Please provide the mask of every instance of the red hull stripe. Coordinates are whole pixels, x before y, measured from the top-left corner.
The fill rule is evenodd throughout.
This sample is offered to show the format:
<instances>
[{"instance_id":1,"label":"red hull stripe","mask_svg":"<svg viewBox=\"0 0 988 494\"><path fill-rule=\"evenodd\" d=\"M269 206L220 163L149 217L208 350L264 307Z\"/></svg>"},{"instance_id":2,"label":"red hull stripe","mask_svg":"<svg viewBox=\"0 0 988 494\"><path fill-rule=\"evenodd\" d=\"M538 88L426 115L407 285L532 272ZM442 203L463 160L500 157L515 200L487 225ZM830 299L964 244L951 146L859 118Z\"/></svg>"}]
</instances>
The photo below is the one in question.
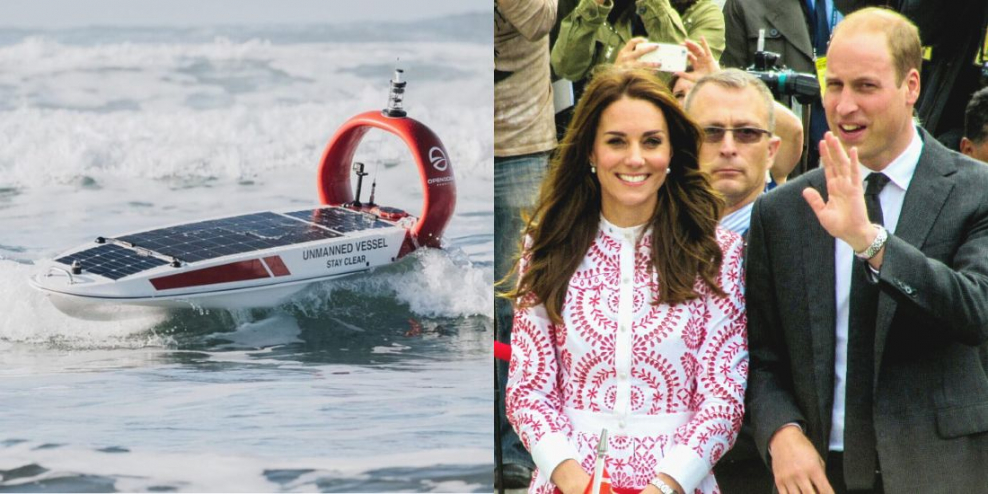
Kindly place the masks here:
<instances>
[{"instance_id":1,"label":"red hull stripe","mask_svg":"<svg viewBox=\"0 0 988 494\"><path fill-rule=\"evenodd\" d=\"M271 272L275 277L286 276L291 274L287 267L284 263L280 256L271 256L263 259L267 265Z\"/></svg>"},{"instance_id":2,"label":"red hull stripe","mask_svg":"<svg viewBox=\"0 0 988 494\"><path fill-rule=\"evenodd\" d=\"M150 280L156 290L163 290L215 284L260 279L269 277L267 270L259 259L255 259L201 269L189 272L155 278Z\"/></svg>"}]
</instances>

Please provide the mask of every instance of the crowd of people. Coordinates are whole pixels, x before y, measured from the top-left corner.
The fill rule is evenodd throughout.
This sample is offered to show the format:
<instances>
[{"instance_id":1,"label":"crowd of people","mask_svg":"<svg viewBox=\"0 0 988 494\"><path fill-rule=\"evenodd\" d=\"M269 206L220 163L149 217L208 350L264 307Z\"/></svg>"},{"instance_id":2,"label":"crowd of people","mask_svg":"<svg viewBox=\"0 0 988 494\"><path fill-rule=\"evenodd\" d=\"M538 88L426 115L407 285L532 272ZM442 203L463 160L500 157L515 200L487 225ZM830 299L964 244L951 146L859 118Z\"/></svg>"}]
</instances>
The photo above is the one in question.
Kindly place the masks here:
<instances>
[{"instance_id":1,"label":"crowd of people","mask_svg":"<svg viewBox=\"0 0 988 494\"><path fill-rule=\"evenodd\" d=\"M988 492L988 87L979 90L988 72L988 3L964 0L951 5L965 28L947 29L945 16L932 0L867 1L810 0L495 0L495 207L496 339L512 345L511 360L496 369L503 398L493 412L508 424L496 439L504 456L494 484L539 493L588 493L601 458L612 493L811 493ZM784 87L749 69L759 48L776 53L785 66L819 79L821 95L805 105L791 100ZM655 42L685 46L690 69L671 73L644 55L657 49ZM558 97L572 88L575 106Z\"/></svg>"}]
</instances>

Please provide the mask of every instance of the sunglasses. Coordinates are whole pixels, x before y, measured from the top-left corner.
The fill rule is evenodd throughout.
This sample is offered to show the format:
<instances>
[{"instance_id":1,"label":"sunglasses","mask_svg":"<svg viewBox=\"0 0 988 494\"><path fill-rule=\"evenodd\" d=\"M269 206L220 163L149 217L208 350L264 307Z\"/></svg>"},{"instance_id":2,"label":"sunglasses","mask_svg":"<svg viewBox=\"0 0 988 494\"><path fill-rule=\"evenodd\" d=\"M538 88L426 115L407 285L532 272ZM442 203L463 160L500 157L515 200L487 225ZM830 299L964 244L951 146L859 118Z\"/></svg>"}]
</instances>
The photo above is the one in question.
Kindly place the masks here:
<instances>
[{"instance_id":1,"label":"sunglasses","mask_svg":"<svg viewBox=\"0 0 988 494\"><path fill-rule=\"evenodd\" d=\"M763 134L771 136L770 131L754 127L722 128L722 127L711 126L703 128L705 135L705 142L710 143L718 143L722 141L727 132L732 132L734 140L740 143L747 144L758 142Z\"/></svg>"}]
</instances>

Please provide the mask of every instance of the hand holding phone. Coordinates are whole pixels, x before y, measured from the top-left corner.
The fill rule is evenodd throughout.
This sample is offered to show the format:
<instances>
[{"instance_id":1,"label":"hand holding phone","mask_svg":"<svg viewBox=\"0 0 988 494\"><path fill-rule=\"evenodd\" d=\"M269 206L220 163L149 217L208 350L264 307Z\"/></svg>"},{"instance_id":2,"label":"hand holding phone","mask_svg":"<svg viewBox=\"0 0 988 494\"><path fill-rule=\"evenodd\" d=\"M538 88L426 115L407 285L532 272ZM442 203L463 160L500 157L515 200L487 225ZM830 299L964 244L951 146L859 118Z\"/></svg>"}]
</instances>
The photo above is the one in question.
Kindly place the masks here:
<instances>
[{"instance_id":1,"label":"hand holding phone","mask_svg":"<svg viewBox=\"0 0 988 494\"><path fill-rule=\"evenodd\" d=\"M643 42L636 45L634 50L637 52L653 47L655 48L638 56L638 61L654 63L660 64L657 70L668 72L682 72L686 70L687 64L687 48L681 45L662 43Z\"/></svg>"}]
</instances>

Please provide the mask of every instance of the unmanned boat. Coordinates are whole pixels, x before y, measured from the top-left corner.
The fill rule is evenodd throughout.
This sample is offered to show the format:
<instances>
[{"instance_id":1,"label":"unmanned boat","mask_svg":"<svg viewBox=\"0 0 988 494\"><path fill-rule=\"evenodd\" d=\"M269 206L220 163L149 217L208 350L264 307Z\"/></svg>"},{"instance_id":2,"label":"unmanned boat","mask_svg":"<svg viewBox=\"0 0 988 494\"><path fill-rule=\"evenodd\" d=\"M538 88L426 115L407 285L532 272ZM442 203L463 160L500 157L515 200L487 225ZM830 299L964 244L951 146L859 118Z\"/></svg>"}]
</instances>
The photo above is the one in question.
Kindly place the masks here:
<instances>
[{"instance_id":1,"label":"unmanned boat","mask_svg":"<svg viewBox=\"0 0 988 494\"><path fill-rule=\"evenodd\" d=\"M455 207L456 192L454 176L448 153L439 138L425 125L407 116L403 108L405 83L399 68L392 79L387 109L355 115L339 128L324 151L318 173L320 204L310 208L267 211L204 220L112 236L100 236L90 243L73 248L40 265L41 270L31 277L30 285L46 294L61 311L80 317L102 318L101 311L122 306L188 307L229 309L276 306L310 283L359 274L397 261L420 247L440 248L441 237ZM374 203L374 186L367 202L359 201L365 165L351 162L360 142L369 129L378 129L398 135L410 149L420 173L424 199L421 216ZM357 177L356 197L351 186L351 170Z\"/></svg>"}]
</instances>

